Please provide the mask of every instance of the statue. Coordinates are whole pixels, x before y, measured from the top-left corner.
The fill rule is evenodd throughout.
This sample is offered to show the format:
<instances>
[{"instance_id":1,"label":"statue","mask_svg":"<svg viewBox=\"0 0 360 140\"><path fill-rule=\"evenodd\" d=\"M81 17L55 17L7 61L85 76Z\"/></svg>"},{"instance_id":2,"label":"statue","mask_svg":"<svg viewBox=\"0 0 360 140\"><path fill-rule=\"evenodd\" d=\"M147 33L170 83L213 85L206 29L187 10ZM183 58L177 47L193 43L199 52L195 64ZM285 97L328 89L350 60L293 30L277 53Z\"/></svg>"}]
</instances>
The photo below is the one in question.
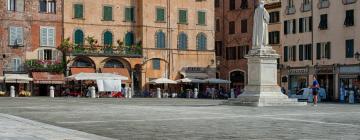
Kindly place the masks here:
<instances>
[{"instance_id":1,"label":"statue","mask_svg":"<svg viewBox=\"0 0 360 140\"><path fill-rule=\"evenodd\" d=\"M268 26L270 17L268 12L267 11L264 7L264 5L265 5L263 0L260 0L260 3L258 7L256 8L254 16L254 20L253 35L253 44L252 42L253 48L259 48L263 46L264 47L268 45Z\"/></svg>"}]
</instances>

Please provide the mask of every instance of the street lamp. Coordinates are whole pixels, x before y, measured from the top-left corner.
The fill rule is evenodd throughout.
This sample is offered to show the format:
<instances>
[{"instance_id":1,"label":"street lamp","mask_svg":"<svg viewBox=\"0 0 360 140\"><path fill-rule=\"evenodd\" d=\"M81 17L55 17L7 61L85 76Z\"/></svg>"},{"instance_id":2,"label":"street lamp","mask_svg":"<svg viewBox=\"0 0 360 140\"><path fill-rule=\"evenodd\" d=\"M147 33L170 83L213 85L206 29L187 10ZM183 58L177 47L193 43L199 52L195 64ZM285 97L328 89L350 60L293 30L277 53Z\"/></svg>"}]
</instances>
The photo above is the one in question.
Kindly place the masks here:
<instances>
[{"instance_id":1,"label":"street lamp","mask_svg":"<svg viewBox=\"0 0 360 140\"><path fill-rule=\"evenodd\" d=\"M360 53L358 52L357 52L354 54L356 59L359 61L360 61Z\"/></svg>"}]
</instances>

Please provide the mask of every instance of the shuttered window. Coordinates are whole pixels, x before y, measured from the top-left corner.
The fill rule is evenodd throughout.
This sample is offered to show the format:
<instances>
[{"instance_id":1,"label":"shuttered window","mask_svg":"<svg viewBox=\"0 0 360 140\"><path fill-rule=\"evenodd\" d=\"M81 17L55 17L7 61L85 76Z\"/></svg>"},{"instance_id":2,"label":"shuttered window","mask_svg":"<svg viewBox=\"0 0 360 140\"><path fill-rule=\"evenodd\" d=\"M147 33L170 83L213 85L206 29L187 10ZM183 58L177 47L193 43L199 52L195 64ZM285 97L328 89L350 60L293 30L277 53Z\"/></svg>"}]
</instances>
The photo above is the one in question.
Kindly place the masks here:
<instances>
[{"instance_id":1,"label":"shuttered window","mask_svg":"<svg viewBox=\"0 0 360 140\"><path fill-rule=\"evenodd\" d=\"M288 60L288 46L284 46L284 53L283 58L284 56L284 62L287 62Z\"/></svg>"},{"instance_id":2,"label":"shuttered window","mask_svg":"<svg viewBox=\"0 0 360 140\"><path fill-rule=\"evenodd\" d=\"M186 50L187 48L187 39L188 41L187 36L186 34L182 32L182 33L179 34L178 39L178 49L182 50Z\"/></svg>"},{"instance_id":3,"label":"shuttered window","mask_svg":"<svg viewBox=\"0 0 360 140\"><path fill-rule=\"evenodd\" d=\"M345 53L346 58L353 58L354 56L354 40L352 39L348 40L346 40L346 55Z\"/></svg>"},{"instance_id":4,"label":"shuttered window","mask_svg":"<svg viewBox=\"0 0 360 140\"><path fill-rule=\"evenodd\" d=\"M11 67L13 71L20 71L21 69L21 58L14 58L12 59L11 60Z\"/></svg>"},{"instance_id":5,"label":"shuttered window","mask_svg":"<svg viewBox=\"0 0 360 140\"><path fill-rule=\"evenodd\" d=\"M12 11L23 12L24 10L24 0L7 0L7 9L8 11Z\"/></svg>"},{"instance_id":6,"label":"shuttered window","mask_svg":"<svg viewBox=\"0 0 360 140\"><path fill-rule=\"evenodd\" d=\"M83 45L84 43L84 34L82 30L79 29L75 31L74 36L74 43L78 45Z\"/></svg>"},{"instance_id":7,"label":"shuttered window","mask_svg":"<svg viewBox=\"0 0 360 140\"><path fill-rule=\"evenodd\" d=\"M55 28L53 27L40 27L40 45L43 47L55 47Z\"/></svg>"},{"instance_id":8,"label":"shuttered window","mask_svg":"<svg viewBox=\"0 0 360 140\"><path fill-rule=\"evenodd\" d=\"M187 24L187 10L179 10L179 23L183 24Z\"/></svg>"},{"instance_id":9,"label":"shuttered window","mask_svg":"<svg viewBox=\"0 0 360 140\"><path fill-rule=\"evenodd\" d=\"M128 32L125 36L125 46L131 46L135 44L135 39L133 38L135 38L133 33L132 32Z\"/></svg>"},{"instance_id":10,"label":"shuttered window","mask_svg":"<svg viewBox=\"0 0 360 140\"><path fill-rule=\"evenodd\" d=\"M206 13L202 11L198 11L198 25L205 25L206 23Z\"/></svg>"},{"instance_id":11,"label":"shuttered window","mask_svg":"<svg viewBox=\"0 0 360 140\"><path fill-rule=\"evenodd\" d=\"M155 40L156 42L155 47L158 48L165 48L165 33L161 31L158 31L155 36Z\"/></svg>"},{"instance_id":12,"label":"shuttered window","mask_svg":"<svg viewBox=\"0 0 360 140\"><path fill-rule=\"evenodd\" d=\"M103 20L107 21L111 21L112 20L113 12L112 14L113 10L112 12L112 7L110 6L103 6Z\"/></svg>"},{"instance_id":13,"label":"shuttered window","mask_svg":"<svg viewBox=\"0 0 360 140\"><path fill-rule=\"evenodd\" d=\"M24 34L23 28L21 27L9 27L9 45L12 46L23 46L24 42L23 40Z\"/></svg>"},{"instance_id":14,"label":"shuttered window","mask_svg":"<svg viewBox=\"0 0 360 140\"><path fill-rule=\"evenodd\" d=\"M135 10L134 12L134 7L128 7L126 8L125 9L125 21L130 22L134 22L135 20L134 15L135 17L135 12L134 14Z\"/></svg>"},{"instance_id":15,"label":"shuttered window","mask_svg":"<svg viewBox=\"0 0 360 140\"><path fill-rule=\"evenodd\" d=\"M207 50L207 39L205 34L203 33L199 33L197 36L197 50Z\"/></svg>"},{"instance_id":16,"label":"shuttered window","mask_svg":"<svg viewBox=\"0 0 360 140\"><path fill-rule=\"evenodd\" d=\"M152 60L153 64L152 66L154 70L160 70L160 59L156 59L158 58Z\"/></svg>"},{"instance_id":17,"label":"shuttered window","mask_svg":"<svg viewBox=\"0 0 360 140\"><path fill-rule=\"evenodd\" d=\"M83 4L74 4L74 18L81 19L83 18L83 12L84 8L83 10Z\"/></svg>"},{"instance_id":18,"label":"shuttered window","mask_svg":"<svg viewBox=\"0 0 360 140\"><path fill-rule=\"evenodd\" d=\"M299 45L299 61L303 61L304 55L304 49L303 45Z\"/></svg>"},{"instance_id":19,"label":"shuttered window","mask_svg":"<svg viewBox=\"0 0 360 140\"><path fill-rule=\"evenodd\" d=\"M103 38L103 42L105 46L111 46L113 43L113 35L110 31L106 31L105 33L104 31Z\"/></svg>"},{"instance_id":20,"label":"shuttered window","mask_svg":"<svg viewBox=\"0 0 360 140\"><path fill-rule=\"evenodd\" d=\"M165 20L165 9L163 8L156 8L156 21L160 22L164 22Z\"/></svg>"}]
</instances>

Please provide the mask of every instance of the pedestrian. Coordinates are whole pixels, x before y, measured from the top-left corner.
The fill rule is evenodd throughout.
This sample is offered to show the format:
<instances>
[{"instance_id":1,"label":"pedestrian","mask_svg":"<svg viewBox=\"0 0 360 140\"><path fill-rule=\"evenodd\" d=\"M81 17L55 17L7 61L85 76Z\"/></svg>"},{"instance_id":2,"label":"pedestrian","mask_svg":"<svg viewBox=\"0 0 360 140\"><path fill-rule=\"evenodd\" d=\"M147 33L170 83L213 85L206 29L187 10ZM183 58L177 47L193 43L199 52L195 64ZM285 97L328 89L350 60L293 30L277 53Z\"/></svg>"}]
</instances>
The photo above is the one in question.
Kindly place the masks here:
<instances>
[{"instance_id":1,"label":"pedestrian","mask_svg":"<svg viewBox=\"0 0 360 140\"><path fill-rule=\"evenodd\" d=\"M312 105L317 106L318 99L318 95L319 83L317 80L315 74L313 77L312 91L313 95L313 102L314 104Z\"/></svg>"}]
</instances>

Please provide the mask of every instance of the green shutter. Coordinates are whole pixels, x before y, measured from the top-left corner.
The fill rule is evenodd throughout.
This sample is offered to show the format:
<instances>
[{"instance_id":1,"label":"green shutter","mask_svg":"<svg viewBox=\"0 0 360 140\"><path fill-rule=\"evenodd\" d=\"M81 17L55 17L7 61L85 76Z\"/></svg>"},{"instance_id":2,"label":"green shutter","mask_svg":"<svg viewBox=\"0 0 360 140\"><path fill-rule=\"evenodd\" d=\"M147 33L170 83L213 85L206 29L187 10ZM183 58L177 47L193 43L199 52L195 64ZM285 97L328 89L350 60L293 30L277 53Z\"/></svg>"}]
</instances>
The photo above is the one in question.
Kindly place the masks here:
<instances>
[{"instance_id":1,"label":"green shutter","mask_svg":"<svg viewBox=\"0 0 360 140\"><path fill-rule=\"evenodd\" d=\"M103 14L103 20L109 21L112 20L112 7L110 6L104 6L103 9L104 10L103 12L104 16Z\"/></svg>"},{"instance_id":2,"label":"green shutter","mask_svg":"<svg viewBox=\"0 0 360 140\"><path fill-rule=\"evenodd\" d=\"M128 8L126 8L125 11L125 21L133 22L134 20L134 8L132 7Z\"/></svg>"},{"instance_id":3,"label":"green shutter","mask_svg":"<svg viewBox=\"0 0 360 140\"><path fill-rule=\"evenodd\" d=\"M83 18L83 5L81 4L75 4L74 7L74 18Z\"/></svg>"},{"instance_id":4,"label":"green shutter","mask_svg":"<svg viewBox=\"0 0 360 140\"><path fill-rule=\"evenodd\" d=\"M205 21L205 12L199 11L198 14L198 24L201 25L205 25L206 24Z\"/></svg>"},{"instance_id":5,"label":"green shutter","mask_svg":"<svg viewBox=\"0 0 360 140\"><path fill-rule=\"evenodd\" d=\"M83 45L84 41L84 35L82 31L80 30L76 30L75 33L75 39L74 43L78 45Z\"/></svg>"},{"instance_id":6,"label":"green shutter","mask_svg":"<svg viewBox=\"0 0 360 140\"><path fill-rule=\"evenodd\" d=\"M157 8L156 13L157 13L156 20L157 21L165 21L165 9L161 8Z\"/></svg>"},{"instance_id":7,"label":"green shutter","mask_svg":"<svg viewBox=\"0 0 360 140\"><path fill-rule=\"evenodd\" d=\"M187 23L187 11L185 10L179 10L179 23Z\"/></svg>"},{"instance_id":8,"label":"green shutter","mask_svg":"<svg viewBox=\"0 0 360 140\"><path fill-rule=\"evenodd\" d=\"M108 31L104 33L104 45L112 45L113 40L113 36L111 32Z\"/></svg>"}]
</instances>

